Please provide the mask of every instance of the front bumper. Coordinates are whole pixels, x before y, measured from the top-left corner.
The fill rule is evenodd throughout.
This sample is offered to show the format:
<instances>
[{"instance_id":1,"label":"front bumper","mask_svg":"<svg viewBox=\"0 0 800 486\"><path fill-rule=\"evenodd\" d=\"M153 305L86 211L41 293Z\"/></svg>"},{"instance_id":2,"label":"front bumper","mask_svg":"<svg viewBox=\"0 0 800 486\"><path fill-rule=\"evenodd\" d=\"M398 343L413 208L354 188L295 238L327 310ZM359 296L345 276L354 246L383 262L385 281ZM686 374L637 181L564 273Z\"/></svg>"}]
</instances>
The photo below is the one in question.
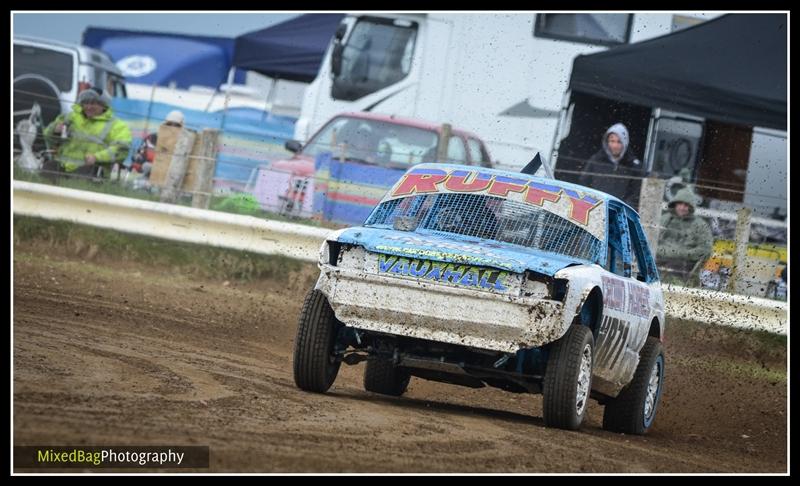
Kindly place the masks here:
<instances>
[{"instance_id":1,"label":"front bumper","mask_svg":"<svg viewBox=\"0 0 800 486\"><path fill-rule=\"evenodd\" d=\"M484 349L513 353L521 349L544 345L560 338L571 323L571 317L565 320L562 302L542 298L526 297L453 287L419 280L392 277L322 263L320 276L316 288L326 295L338 319L346 325L360 329Z\"/></svg>"}]
</instances>

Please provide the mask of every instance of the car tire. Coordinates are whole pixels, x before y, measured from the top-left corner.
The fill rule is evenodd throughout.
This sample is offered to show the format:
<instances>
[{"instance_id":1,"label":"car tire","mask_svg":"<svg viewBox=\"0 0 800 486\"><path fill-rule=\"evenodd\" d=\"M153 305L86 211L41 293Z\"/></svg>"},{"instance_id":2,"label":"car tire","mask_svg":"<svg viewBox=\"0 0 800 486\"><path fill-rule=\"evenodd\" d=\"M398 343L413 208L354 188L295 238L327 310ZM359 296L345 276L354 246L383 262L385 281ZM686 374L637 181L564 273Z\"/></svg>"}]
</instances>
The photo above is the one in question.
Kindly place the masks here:
<instances>
[{"instance_id":1,"label":"car tire","mask_svg":"<svg viewBox=\"0 0 800 486\"><path fill-rule=\"evenodd\" d=\"M550 348L543 385L543 415L545 426L573 430L579 428L586 414L590 394L594 357L594 339L591 329L585 326L572 325L564 336L554 343Z\"/></svg>"},{"instance_id":2,"label":"car tire","mask_svg":"<svg viewBox=\"0 0 800 486\"><path fill-rule=\"evenodd\" d=\"M21 78L14 83L14 113L21 112L32 109L34 103L38 103L41 109L41 125L32 148L33 152L37 153L47 148L43 134L44 130L61 112L61 107L59 99L60 94L49 79L39 76L29 75ZM30 117L26 113L13 116L14 130L21 120ZM18 137L14 136L14 147L21 150Z\"/></svg>"},{"instance_id":3,"label":"car tire","mask_svg":"<svg viewBox=\"0 0 800 486\"><path fill-rule=\"evenodd\" d=\"M653 337L648 337L646 342L640 353L640 360L631 383L615 398L608 401L605 407L603 419L603 429L610 431L638 435L644 435L652 426L663 389L664 375L664 354L663 347L658 339Z\"/></svg>"},{"instance_id":4,"label":"car tire","mask_svg":"<svg viewBox=\"0 0 800 486\"><path fill-rule=\"evenodd\" d=\"M364 376L364 386L365 390L376 393L392 396L400 396L406 391L410 381L410 373L405 369L395 366L390 359L371 359L367 361Z\"/></svg>"},{"instance_id":5,"label":"car tire","mask_svg":"<svg viewBox=\"0 0 800 486\"><path fill-rule=\"evenodd\" d=\"M323 393L328 390L336 378L342 361L334 359L333 349L338 331L342 324L336 319L333 310L324 294L318 290L312 289L306 296L299 320L294 352L294 377L296 385L301 389L314 392Z\"/></svg>"}]
</instances>

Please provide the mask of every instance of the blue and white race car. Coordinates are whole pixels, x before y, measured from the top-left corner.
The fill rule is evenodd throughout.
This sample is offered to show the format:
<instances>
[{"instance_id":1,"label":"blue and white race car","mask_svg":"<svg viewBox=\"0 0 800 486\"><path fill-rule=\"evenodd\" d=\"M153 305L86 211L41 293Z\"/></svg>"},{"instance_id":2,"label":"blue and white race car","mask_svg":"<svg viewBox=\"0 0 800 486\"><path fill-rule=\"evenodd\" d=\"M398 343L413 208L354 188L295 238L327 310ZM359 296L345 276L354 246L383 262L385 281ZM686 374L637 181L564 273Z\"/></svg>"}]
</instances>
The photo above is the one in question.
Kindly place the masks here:
<instances>
[{"instance_id":1,"label":"blue and white race car","mask_svg":"<svg viewBox=\"0 0 800 486\"><path fill-rule=\"evenodd\" d=\"M574 184L505 171L446 164L421 164L409 169L389 191L362 226L336 231L322 245L319 258L320 278L307 295L299 321L294 357L294 377L298 388L325 393L336 378L341 363L354 364L366 360L365 390L398 397L406 391L411 376L471 387L493 386L515 393L543 393L543 416L546 426L577 430L585 416L589 397L604 405L604 429L642 435L652 426L664 382L664 304L657 271L636 211L615 197Z\"/></svg>"}]
</instances>

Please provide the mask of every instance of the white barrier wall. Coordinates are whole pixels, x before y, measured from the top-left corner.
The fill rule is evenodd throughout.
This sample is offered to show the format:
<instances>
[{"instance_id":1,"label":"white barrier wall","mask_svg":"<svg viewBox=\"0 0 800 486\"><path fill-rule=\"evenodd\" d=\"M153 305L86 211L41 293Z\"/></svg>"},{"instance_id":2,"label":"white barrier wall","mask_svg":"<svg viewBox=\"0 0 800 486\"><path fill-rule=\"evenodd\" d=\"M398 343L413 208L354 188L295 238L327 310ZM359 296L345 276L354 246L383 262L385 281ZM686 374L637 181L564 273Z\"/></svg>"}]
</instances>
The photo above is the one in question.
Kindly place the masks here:
<instances>
[{"instance_id":1,"label":"white barrier wall","mask_svg":"<svg viewBox=\"0 0 800 486\"><path fill-rule=\"evenodd\" d=\"M320 245L330 230L301 225L265 220L253 217L135 199L19 181L14 181L13 211L17 214L66 221L173 240L268 254L279 254L306 261L316 262Z\"/></svg>"},{"instance_id":2,"label":"white barrier wall","mask_svg":"<svg viewBox=\"0 0 800 486\"><path fill-rule=\"evenodd\" d=\"M302 225L271 221L248 216L199 209L18 181L14 181L13 210L15 214L61 220L161 238L266 254L278 254L309 262L316 262L320 245L330 230ZM666 314L671 319L682 319L727 326L786 334L788 310L787 303L714 291L664 285Z\"/></svg>"}]
</instances>

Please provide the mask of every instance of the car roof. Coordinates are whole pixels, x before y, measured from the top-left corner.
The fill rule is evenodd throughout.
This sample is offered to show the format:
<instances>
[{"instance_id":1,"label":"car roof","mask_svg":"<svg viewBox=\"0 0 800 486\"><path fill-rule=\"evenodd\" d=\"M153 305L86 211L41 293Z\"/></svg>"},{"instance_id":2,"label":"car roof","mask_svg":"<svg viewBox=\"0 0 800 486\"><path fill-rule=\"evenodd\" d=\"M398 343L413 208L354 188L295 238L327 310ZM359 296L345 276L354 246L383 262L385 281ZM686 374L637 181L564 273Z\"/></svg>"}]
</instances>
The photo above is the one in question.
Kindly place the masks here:
<instances>
[{"instance_id":1,"label":"car roof","mask_svg":"<svg viewBox=\"0 0 800 486\"><path fill-rule=\"evenodd\" d=\"M83 45L69 43L40 37L23 35L14 35L14 43L24 44L42 47L57 47L65 49L69 49L77 52L79 56L79 61L83 64L88 64L100 67L105 70L111 72L120 77L124 77L122 72L104 51Z\"/></svg>"},{"instance_id":2,"label":"car roof","mask_svg":"<svg viewBox=\"0 0 800 486\"><path fill-rule=\"evenodd\" d=\"M400 116L382 114L367 112L345 112L335 115L333 118L344 116L348 117L379 121L396 124L410 126L417 128L433 131L441 134L441 125L424 120L414 118L398 117ZM452 133L483 141L479 136L471 132L453 126Z\"/></svg>"},{"instance_id":3,"label":"car roof","mask_svg":"<svg viewBox=\"0 0 800 486\"><path fill-rule=\"evenodd\" d=\"M499 169L494 169L464 165L454 164L430 163L424 163L413 166L409 171L417 169L460 169L470 171L477 171L483 173L526 180L534 181L539 183L553 185L582 192L589 193L605 201L613 202L623 206L631 210L638 217L638 212L628 204L615 196L609 194L589 187L561 180L545 178L517 172Z\"/></svg>"}]
</instances>

